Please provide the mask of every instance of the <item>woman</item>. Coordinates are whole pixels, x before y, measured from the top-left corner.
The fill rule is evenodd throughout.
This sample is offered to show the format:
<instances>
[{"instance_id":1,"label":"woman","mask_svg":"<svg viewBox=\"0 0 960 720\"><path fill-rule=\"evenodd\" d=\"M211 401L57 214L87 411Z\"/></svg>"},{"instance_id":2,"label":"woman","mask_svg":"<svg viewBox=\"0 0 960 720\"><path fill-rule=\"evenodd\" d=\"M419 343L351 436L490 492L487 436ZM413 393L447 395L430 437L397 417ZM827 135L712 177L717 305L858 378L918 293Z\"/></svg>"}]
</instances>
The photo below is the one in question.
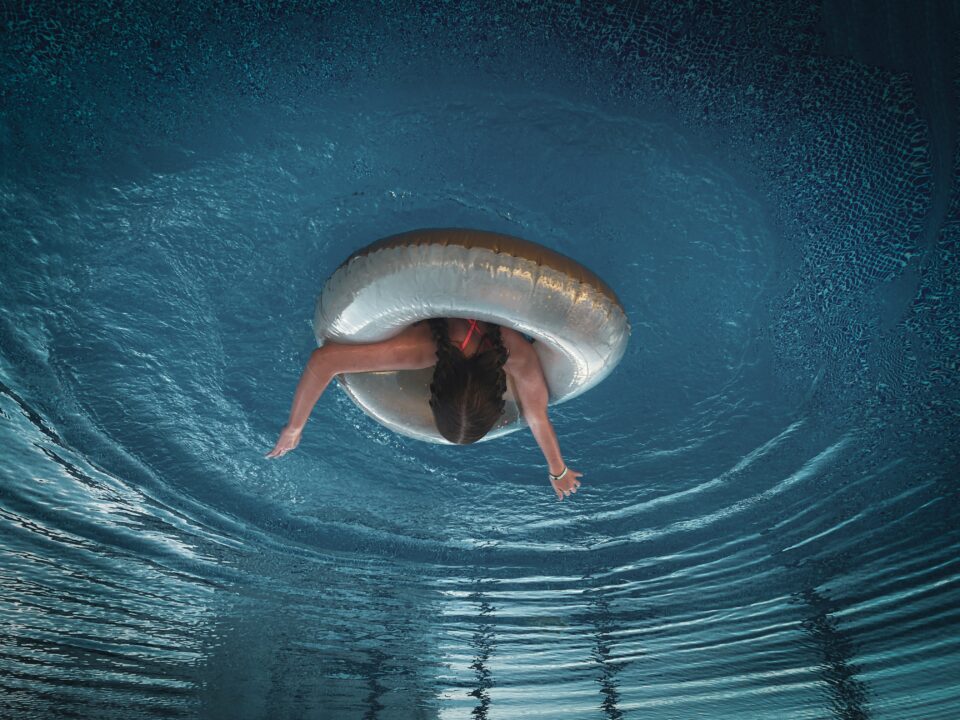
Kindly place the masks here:
<instances>
[{"instance_id":1,"label":"woman","mask_svg":"<svg viewBox=\"0 0 960 720\"><path fill-rule=\"evenodd\" d=\"M416 323L392 338L380 342L352 345L329 342L313 352L297 387L288 422L267 458L277 458L296 448L309 415L325 388L337 374L364 372L420 369L435 366L432 382L430 404L438 430L450 442L460 444L475 443L490 430L503 412L506 375L510 376L524 416L547 461L550 480L559 501L578 490L582 473L567 467L562 458L555 433L547 415L548 390L538 356L523 336L511 329L473 320L455 319L433 319Z\"/></svg>"}]
</instances>

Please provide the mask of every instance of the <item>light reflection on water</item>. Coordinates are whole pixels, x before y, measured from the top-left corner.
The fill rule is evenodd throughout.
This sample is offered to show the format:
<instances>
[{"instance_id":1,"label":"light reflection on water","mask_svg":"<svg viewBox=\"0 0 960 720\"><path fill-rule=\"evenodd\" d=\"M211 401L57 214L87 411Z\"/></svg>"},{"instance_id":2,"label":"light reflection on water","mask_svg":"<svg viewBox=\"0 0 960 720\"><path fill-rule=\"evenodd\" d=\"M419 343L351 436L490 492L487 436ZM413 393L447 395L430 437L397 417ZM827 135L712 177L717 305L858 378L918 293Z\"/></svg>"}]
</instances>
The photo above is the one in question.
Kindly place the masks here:
<instances>
[{"instance_id":1,"label":"light reflection on water","mask_svg":"<svg viewBox=\"0 0 960 720\"><path fill-rule=\"evenodd\" d=\"M909 73L897 41L869 48L869 28L838 50L836 9L812 3L695 12L655 2L642 12L537 3L491 11L382 9L382 24L359 8L212 9L154 18L132 8L113 41L81 30L102 19L97 6L7 13L5 93L14 108L0 118L0 218L5 253L0 275L0 583L0 677L5 717L404 718L953 718L958 707L956 424L957 232L960 221L956 151L953 89ZM263 461L311 343L310 313L322 280L357 246L410 227L459 225L512 233L545 243L589 265L617 290L629 313L635 336L620 368L597 389L551 411L564 449L585 480L576 499L554 502L532 437L519 434L482 448L433 448L402 439L372 424L337 391L322 399L299 451L275 465ZM910 63L935 62L947 30L926 27L928 43ZM956 60L946 54L939 77L958 82ZM435 54L445 58L435 82L421 81Z\"/></svg>"}]
</instances>

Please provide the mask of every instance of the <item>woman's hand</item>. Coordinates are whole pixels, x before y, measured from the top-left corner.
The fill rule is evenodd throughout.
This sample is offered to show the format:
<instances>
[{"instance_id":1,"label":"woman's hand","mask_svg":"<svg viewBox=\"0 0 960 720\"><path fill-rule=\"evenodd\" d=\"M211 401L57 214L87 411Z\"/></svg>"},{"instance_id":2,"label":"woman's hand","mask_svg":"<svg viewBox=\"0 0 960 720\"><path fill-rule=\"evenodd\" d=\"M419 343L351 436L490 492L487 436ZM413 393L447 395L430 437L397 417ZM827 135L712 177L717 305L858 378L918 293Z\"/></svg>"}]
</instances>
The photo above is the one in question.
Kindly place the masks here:
<instances>
[{"instance_id":1,"label":"woman's hand","mask_svg":"<svg viewBox=\"0 0 960 720\"><path fill-rule=\"evenodd\" d=\"M581 484L578 478L582 476L582 473L567 467L567 472L559 479L555 479L550 475L551 483L557 495L557 499L561 500L572 493L576 493Z\"/></svg>"},{"instance_id":2,"label":"woman's hand","mask_svg":"<svg viewBox=\"0 0 960 720\"><path fill-rule=\"evenodd\" d=\"M288 426L285 426L282 431L274 447L266 456L268 458L277 458L296 448L301 440L302 429L292 429Z\"/></svg>"}]
</instances>

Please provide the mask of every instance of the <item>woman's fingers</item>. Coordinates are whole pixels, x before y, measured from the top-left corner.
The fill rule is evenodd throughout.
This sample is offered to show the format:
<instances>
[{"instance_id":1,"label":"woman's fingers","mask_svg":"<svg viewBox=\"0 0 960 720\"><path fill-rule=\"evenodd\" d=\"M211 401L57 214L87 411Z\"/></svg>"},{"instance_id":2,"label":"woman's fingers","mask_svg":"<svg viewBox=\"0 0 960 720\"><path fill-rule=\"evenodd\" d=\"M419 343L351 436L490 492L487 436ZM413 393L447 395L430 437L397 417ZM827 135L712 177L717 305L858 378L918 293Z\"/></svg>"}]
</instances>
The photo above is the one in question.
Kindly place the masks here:
<instances>
[{"instance_id":1,"label":"woman's fingers","mask_svg":"<svg viewBox=\"0 0 960 720\"><path fill-rule=\"evenodd\" d=\"M281 457L288 452L291 448L284 447L278 442L272 450L268 453L266 455L267 458L276 458Z\"/></svg>"},{"instance_id":2,"label":"woman's fingers","mask_svg":"<svg viewBox=\"0 0 960 720\"><path fill-rule=\"evenodd\" d=\"M583 474L571 469L569 478L565 478L562 482L551 479L551 483L556 494L558 500L563 500L564 497L568 497L572 494L576 493L581 484L578 478Z\"/></svg>"},{"instance_id":3,"label":"woman's fingers","mask_svg":"<svg viewBox=\"0 0 960 720\"><path fill-rule=\"evenodd\" d=\"M300 432L290 431L288 427L284 427L274 447L265 457L270 458L276 458L281 457L298 446L300 438Z\"/></svg>"},{"instance_id":4,"label":"woman's fingers","mask_svg":"<svg viewBox=\"0 0 960 720\"><path fill-rule=\"evenodd\" d=\"M581 484L579 479L582 475L582 473L577 471L572 471L571 486L571 492L575 493Z\"/></svg>"}]
</instances>

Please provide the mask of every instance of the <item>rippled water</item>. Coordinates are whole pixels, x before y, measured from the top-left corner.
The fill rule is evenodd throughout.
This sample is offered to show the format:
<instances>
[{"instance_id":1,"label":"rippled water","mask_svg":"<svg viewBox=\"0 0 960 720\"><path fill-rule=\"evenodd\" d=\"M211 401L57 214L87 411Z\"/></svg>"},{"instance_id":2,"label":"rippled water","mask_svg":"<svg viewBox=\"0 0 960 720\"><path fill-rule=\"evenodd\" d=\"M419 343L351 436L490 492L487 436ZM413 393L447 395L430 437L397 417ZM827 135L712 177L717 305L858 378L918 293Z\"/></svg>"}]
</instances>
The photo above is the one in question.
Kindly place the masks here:
<instances>
[{"instance_id":1,"label":"rippled water","mask_svg":"<svg viewBox=\"0 0 960 720\"><path fill-rule=\"evenodd\" d=\"M960 301L957 11L952 4L726 3L573 4L516 2L498 5L199 4L161 15L136 4L22 5L3 9L0 207L0 717L21 718L953 718L960 713L958 458ZM585 473L581 493L558 504L529 432L468 448L418 444L376 426L333 387L319 403L298 450L278 463L265 462L312 344L312 305L325 279L353 249L388 234L423 226L476 226L540 241L586 264L618 291L634 329L623 364L595 390L550 411L567 460Z\"/></svg>"}]
</instances>

